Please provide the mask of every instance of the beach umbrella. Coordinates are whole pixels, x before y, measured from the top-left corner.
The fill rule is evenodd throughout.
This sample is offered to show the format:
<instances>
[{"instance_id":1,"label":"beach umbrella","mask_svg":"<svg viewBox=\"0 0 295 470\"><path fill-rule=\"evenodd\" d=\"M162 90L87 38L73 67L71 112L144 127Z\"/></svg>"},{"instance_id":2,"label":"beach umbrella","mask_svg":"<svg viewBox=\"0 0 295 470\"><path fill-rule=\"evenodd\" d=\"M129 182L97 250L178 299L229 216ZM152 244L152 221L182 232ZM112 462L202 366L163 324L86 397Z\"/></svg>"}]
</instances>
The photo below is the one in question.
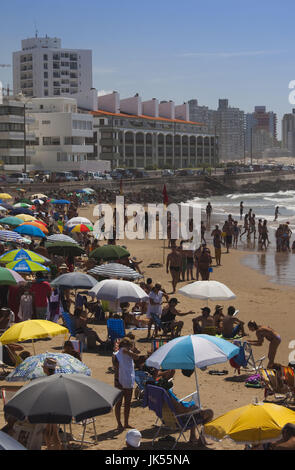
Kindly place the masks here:
<instances>
[{"instance_id":1,"label":"beach umbrella","mask_svg":"<svg viewBox=\"0 0 295 470\"><path fill-rule=\"evenodd\" d=\"M91 194L95 193L95 190L91 188L86 188L81 191L86 192L87 191L89 193L93 193Z\"/></svg>"},{"instance_id":2,"label":"beach umbrella","mask_svg":"<svg viewBox=\"0 0 295 470\"><path fill-rule=\"evenodd\" d=\"M74 228L70 228L70 231L74 233L86 233L93 232L93 228L92 225L79 224L74 226L72 227Z\"/></svg>"},{"instance_id":3,"label":"beach umbrella","mask_svg":"<svg viewBox=\"0 0 295 470\"><path fill-rule=\"evenodd\" d=\"M17 273L7 268L0 267L0 285L15 285L22 282L25 282L25 280Z\"/></svg>"},{"instance_id":4,"label":"beach umbrella","mask_svg":"<svg viewBox=\"0 0 295 470\"><path fill-rule=\"evenodd\" d=\"M7 200L12 199L12 196L7 193L0 193L0 199L3 200Z\"/></svg>"},{"instance_id":5,"label":"beach umbrella","mask_svg":"<svg viewBox=\"0 0 295 470\"><path fill-rule=\"evenodd\" d=\"M18 213L17 218L21 219L23 223L26 222L35 221L36 219L35 217L27 214L19 214Z\"/></svg>"},{"instance_id":6,"label":"beach umbrella","mask_svg":"<svg viewBox=\"0 0 295 470\"><path fill-rule=\"evenodd\" d=\"M49 272L50 270L49 268L39 263L35 262L25 259L21 259L16 261L11 262L6 265L7 268L17 272L23 273L40 272Z\"/></svg>"},{"instance_id":7,"label":"beach umbrella","mask_svg":"<svg viewBox=\"0 0 295 470\"><path fill-rule=\"evenodd\" d=\"M11 212L12 215L21 215L34 216L34 212L31 210L27 208L14 208Z\"/></svg>"},{"instance_id":8,"label":"beach umbrella","mask_svg":"<svg viewBox=\"0 0 295 470\"><path fill-rule=\"evenodd\" d=\"M136 271L129 267L118 263L110 263L102 265L95 267L88 272L91 274L103 277L113 278L134 280L145 277ZM1 257L0 260L1 262Z\"/></svg>"},{"instance_id":9,"label":"beach umbrella","mask_svg":"<svg viewBox=\"0 0 295 470\"><path fill-rule=\"evenodd\" d=\"M67 205L71 204L71 202L67 200L62 199L60 200L55 200L51 201L51 204L60 205Z\"/></svg>"},{"instance_id":10,"label":"beach umbrella","mask_svg":"<svg viewBox=\"0 0 295 470\"><path fill-rule=\"evenodd\" d=\"M44 234L48 234L49 232L45 225L40 222L36 221L32 221L30 222L26 222L22 223L21 227L24 226L31 226L39 228Z\"/></svg>"},{"instance_id":11,"label":"beach umbrella","mask_svg":"<svg viewBox=\"0 0 295 470\"><path fill-rule=\"evenodd\" d=\"M15 261L22 260L26 260L33 261L39 263L49 262L50 260L43 256L39 255L39 254L29 250L20 249L18 250L13 250L4 254L0 257L0 263L9 263Z\"/></svg>"},{"instance_id":12,"label":"beach umbrella","mask_svg":"<svg viewBox=\"0 0 295 470\"><path fill-rule=\"evenodd\" d=\"M225 301L235 299L236 295L225 285L219 282L215 281L198 281L187 285L178 290L178 293L190 298L198 299L202 300L221 301L221 300Z\"/></svg>"},{"instance_id":13,"label":"beach umbrella","mask_svg":"<svg viewBox=\"0 0 295 470\"><path fill-rule=\"evenodd\" d=\"M130 302L146 301L150 298L145 291L139 286L129 281L112 279L108 279L97 283L90 291L94 293L99 299L111 301Z\"/></svg>"},{"instance_id":14,"label":"beach umbrella","mask_svg":"<svg viewBox=\"0 0 295 470\"><path fill-rule=\"evenodd\" d=\"M47 239L48 242L66 242L71 243L78 244L78 242L69 236L68 235L60 234L53 234L55 235L50 235Z\"/></svg>"},{"instance_id":15,"label":"beach umbrella","mask_svg":"<svg viewBox=\"0 0 295 470\"><path fill-rule=\"evenodd\" d=\"M1 224L8 225L16 227L22 224L23 222L20 218L16 217L6 217L2 219L0 219Z\"/></svg>"},{"instance_id":16,"label":"beach umbrella","mask_svg":"<svg viewBox=\"0 0 295 470\"><path fill-rule=\"evenodd\" d=\"M7 203L0 200L1 202L1 207L5 208L6 210L10 211L14 209L13 206Z\"/></svg>"},{"instance_id":17,"label":"beach umbrella","mask_svg":"<svg viewBox=\"0 0 295 470\"><path fill-rule=\"evenodd\" d=\"M20 208L31 208L32 206L32 204L22 203L17 203L12 206L17 209Z\"/></svg>"},{"instance_id":18,"label":"beach umbrella","mask_svg":"<svg viewBox=\"0 0 295 470\"><path fill-rule=\"evenodd\" d=\"M281 430L287 423L291 423L295 424L295 412L283 406L272 403L253 403L248 405L232 410L215 419L204 426L205 434L216 439L220 440L224 438L229 438L238 443L258 444L264 442L269 442L273 440L278 440L281 436Z\"/></svg>"},{"instance_id":19,"label":"beach umbrella","mask_svg":"<svg viewBox=\"0 0 295 470\"><path fill-rule=\"evenodd\" d=\"M105 383L84 375L78 374L55 374L51 376L34 380L20 389L9 402L5 405L4 409L6 413L21 420L27 418L30 423L45 423L70 424L73 418L78 422L97 416L109 413L122 395L121 391Z\"/></svg>"},{"instance_id":20,"label":"beach umbrella","mask_svg":"<svg viewBox=\"0 0 295 470\"><path fill-rule=\"evenodd\" d=\"M50 321L44 320L28 320L23 322L17 323L12 326L7 330L4 333L0 338L0 341L3 345L31 340L34 348L34 339L46 338L47 337L52 337L63 334L65 336L69 334L68 329L56 323Z\"/></svg>"},{"instance_id":21,"label":"beach umbrella","mask_svg":"<svg viewBox=\"0 0 295 470\"><path fill-rule=\"evenodd\" d=\"M41 229L38 227L33 226L29 225L21 225L15 229L16 232L23 235L28 235L32 237L41 238L46 238L46 237Z\"/></svg>"},{"instance_id":22,"label":"beach umbrella","mask_svg":"<svg viewBox=\"0 0 295 470\"><path fill-rule=\"evenodd\" d=\"M22 199L17 202L19 203L23 203L29 205L29 206L32 205L31 200L27 198L22 198Z\"/></svg>"},{"instance_id":23,"label":"beach umbrella","mask_svg":"<svg viewBox=\"0 0 295 470\"><path fill-rule=\"evenodd\" d=\"M36 199L32 201L36 206L36 204L43 205L44 203L45 202L41 199Z\"/></svg>"},{"instance_id":24,"label":"beach umbrella","mask_svg":"<svg viewBox=\"0 0 295 470\"><path fill-rule=\"evenodd\" d=\"M6 433L2 431L0 431L0 450L17 451L25 451L28 449L23 446L23 445Z\"/></svg>"},{"instance_id":25,"label":"beach umbrella","mask_svg":"<svg viewBox=\"0 0 295 470\"><path fill-rule=\"evenodd\" d=\"M44 195L46 194L39 193L37 194L32 195L32 200L37 199L48 199L48 196Z\"/></svg>"},{"instance_id":26,"label":"beach umbrella","mask_svg":"<svg viewBox=\"0 0 295 470\"><path fill-rule=\"evenodd\" d=\"M88 219L84 217L76 217L71 219L66 223L66 227L70 227L81 224L92 225L91 221Z\"/></svg>"},{"instance_id":27,"label":"beach umbrella","mask_svg":"<svg viewBox=\"0 0 295 470\"><path fill-rule=\"evenodd\" d=\"M7 212L8 210L8 209L1 205L0 206L0 211Z\"/></svg>"},{"instance_id":28,"label":"beach umbrella","mask_svg":"<svg viewBox=\"0 0 295 470\"><path fill-rule=\"evenodd\" d=\"M179 337L172 340L168 343L161 347L150 356L146 361L146 365L158 369L180 369L195 370L195 375L198 399L200 405L198 381L196 372L196 368L202 368L216 364L223 363L237 355L239 352L239 347L225 340L213 336L202 334L192 335Z\"/></svg>"},{"instance_id":29,"label":"beach umbrella","mask_svg":"<svg viewBox=\"0 0 295 470\"><path fill-rule=\"evenodd\" d=\"M5 242L14 242L22 240L22 239L21 235L13 231L9 231L1 230L0 233L0 241Z\"/></svg>"},{"instance_id":30,"label":"beach umbrella","mask_svg":"<svg viewBox=\"0 0 295 470\"><path fill-rule=\"evenodd\" d=\"M92 251L89 257L91 258L108 260L115 260L124 258L130 256L130 253L124 248L119 245L106 245L99 247Z\"/></svg>"},{"instance_id":31,"label":"beach umbrella","mask_svg":"<svg viewBox=\"0 0 295 470\"><path fill-rule=\"evenodd\" d=\"M85 251L81 246L76 243L60 242L47 242L46 241L45 246L49 254L54 254L62 256L80 256L80 255L85 253Z\"/></svg>"},{"instance_id":32,"label":"beach umbrella","mask_svg":"<svg viewBox=\"0 0 295 470\"><path fill-rule=\"evenodd\" d=\"M51 282L51 287L61 287L69 289L90 289L97 284L97 280L91 276L87 274L80 272L74 272L70 273L62 274Z\"/></svg>"},{"instance_id":33,"label":"beach umbrella","mask_svg":"<svg viewBox=\"0 0 295 470\"><path fill-rule=\"evenodd\" d=\"M36 379L42 377L47 377L43 370L43 365L46 358L54 358L57 362L57 366L55 372L57 374L83 374L89 376L91 375L91 370L86 365L76 358L68 354L62 353L47 352L38 355L29 357L26 359L11 372L6 378L7 382L26 381Z\"/></svg>"}]
</instances>

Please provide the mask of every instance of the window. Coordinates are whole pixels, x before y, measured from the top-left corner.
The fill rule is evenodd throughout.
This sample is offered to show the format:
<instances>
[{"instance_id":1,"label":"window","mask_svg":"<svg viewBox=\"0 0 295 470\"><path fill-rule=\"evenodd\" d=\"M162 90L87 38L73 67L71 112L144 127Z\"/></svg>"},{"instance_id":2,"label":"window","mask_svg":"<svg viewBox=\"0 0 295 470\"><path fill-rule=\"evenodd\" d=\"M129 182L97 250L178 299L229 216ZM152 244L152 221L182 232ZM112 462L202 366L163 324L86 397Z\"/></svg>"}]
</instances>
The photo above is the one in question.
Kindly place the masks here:
<instances>
[{"instance_id":1,"label":"window","mask_svg":"<svg viewBox=\"0 0 295 470\"><path fill-rule=\"evenodd\" d=\"M50 125L51 123L51 121L49 120L44 120L43 122L42 120L42 125Z\"/></svg>"},{"instance_id":2,"label":"window","mask_svg":"<svg viewBox=\"0 0 295 470\"><path fill-rule=\"evenodd\" d=\"M47 79L48 77L48 72L44 72L44 79Z\"/></svg>"},{"instance_id":3,"label":"window","mask_svg":"<svg viewBox=\"0 0 295 470\"><path fill-rule=\"evenodd\" d=\"M48 81L44 81L44 87L47 88L48 86Z\"/></svg>"},{"instance_id":4,"label":"window","mask_svg":"<svg viewBox=\"0 0 295 470\"><path fill-rule=\"evenodd\" d=\"M44 63L44 70L48 70L48 63Z\"/></svg>"},{"instance_id":5,"label":"window","mask_svg":"<svg viewBox=\"0 0 295 470\"><path fill-rule=\"evenodd\" d=\"M43 58L43 60L46 61L48 61L48 55L47 54L45 55L44 53Z\"/></svg>"},{"instance_id":6,"label":"window","mask_svg":"<svg viewBox=\"0 0 295 470\"><path fill-rule=\"evenodd\" d=\"M60 137L43 137L43 145L60 145Z\"/></svg>"}]
</instances>

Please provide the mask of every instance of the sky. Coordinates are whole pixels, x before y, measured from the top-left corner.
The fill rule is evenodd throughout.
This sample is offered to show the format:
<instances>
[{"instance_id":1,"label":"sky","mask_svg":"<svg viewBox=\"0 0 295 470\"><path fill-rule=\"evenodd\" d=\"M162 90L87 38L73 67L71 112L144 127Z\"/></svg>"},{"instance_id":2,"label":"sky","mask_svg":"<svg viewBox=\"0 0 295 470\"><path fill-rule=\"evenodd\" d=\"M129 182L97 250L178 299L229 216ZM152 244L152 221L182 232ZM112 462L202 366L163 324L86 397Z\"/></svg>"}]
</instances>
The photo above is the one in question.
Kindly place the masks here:
<instances>
[{"instance_id":1,"label":"sky","mask_svg":"<svg viewBox=\"0 0 295 470\"><path fill-rule=\"evenodd\" d=\"M238 107L246 112L252 112L255 105L263 105L278 114L278 131L280 137L281 119L284 113L291 112L293 105L289 103L289 82L295 79L294 38L295 1L251 0L244 2L237 0L212 0L208 2L197 0L151 0L143 2L132 0L113 0L109 2L102 0L49 0L11 0L7 2L1 0L0 33L0 64L12 64L12 52L21 49L21 40L35 35L37 29L39 36L61 37L64 48L93 49L93 86L102 93L117 90L123 99L138 93L144 101L155 97L161 100L173 100L177 105L196 97L200 104L216 110L219 98L228 98L230 106ZM0 81L13 87L12 68L0 68Z\"/></svg>"}]
</instances>

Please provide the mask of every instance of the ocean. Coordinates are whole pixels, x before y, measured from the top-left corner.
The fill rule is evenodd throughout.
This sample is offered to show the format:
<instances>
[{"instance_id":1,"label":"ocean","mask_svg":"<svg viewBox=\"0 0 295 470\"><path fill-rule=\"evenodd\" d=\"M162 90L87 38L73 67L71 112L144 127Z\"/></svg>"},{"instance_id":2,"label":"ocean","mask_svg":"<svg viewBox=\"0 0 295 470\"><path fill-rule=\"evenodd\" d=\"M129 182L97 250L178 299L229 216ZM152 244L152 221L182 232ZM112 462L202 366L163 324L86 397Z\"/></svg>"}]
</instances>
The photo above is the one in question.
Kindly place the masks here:
<instances>
[{"instance_id":1,"label":"ocean","mask_svg":"<svg viewBox=\"0 0 295 470\"><path fill-rule=\"evenodd\" d=\"M207 227L206 238L210 244L211 240L211 233L215 223L223 224L229 214L243 226L243 220L240 220L239 206L242 200L244 207L244 214L248 212L251 207L257 222L259 218L268 220L268 223L270 244L267 250L261 250L258 245L257 240L253 240L253 235L250 242L244 236L238 244L238 249L247 252L247 256L242 260L244 264L270 277L270 281L284 285L295 285L295 254L287 252L279 253L276 252L275 231L280 223L285 223L288 221L290 227L294 234L291 239L291 246L295 236L295 190L290 190L271 193L241 193L229 194L222 196L214 196L210 198L196 198L186 202L191 205L197 204L202 206L202 218L206 220L205 208L210 200L213 210L213 214L211 226ZM274 220L275 206L279 206L279 216L276 222Z\"/></svg>"}]
</instances>

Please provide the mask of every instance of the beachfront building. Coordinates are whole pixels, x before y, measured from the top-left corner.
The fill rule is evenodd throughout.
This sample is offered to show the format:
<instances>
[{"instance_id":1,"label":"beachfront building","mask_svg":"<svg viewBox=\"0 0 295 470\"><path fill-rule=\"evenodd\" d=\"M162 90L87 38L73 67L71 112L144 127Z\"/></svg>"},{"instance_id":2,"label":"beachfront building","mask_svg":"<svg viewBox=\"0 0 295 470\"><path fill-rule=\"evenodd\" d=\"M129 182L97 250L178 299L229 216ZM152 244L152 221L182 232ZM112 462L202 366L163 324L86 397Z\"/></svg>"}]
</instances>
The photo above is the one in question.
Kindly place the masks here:
<instances>
[{"instance_id":1,"label":"beachfront building","mask_svg":"<svg viewBox=\"0 0 295 470\"><path fill-rule=\"evenodd\" d=\"M36 35L36 37L23 40L21 51L13 52L13 87L15 92L22 92L25 96L32 97L44 97L69 96L89 91L92 87L92 50L70 49L66 49L62 48L61 39L45 37L41 38Z\"/></svg>"},{"instance_id":2,"label":"beachfront building","mask_svg":"<svg viewBox=\"0 0 295 470\"><path fill-rule=\"evenodd\" d=\"M25 159L28 172L32 167L31 162L35 154L35 149L34 151L36 140L34 132L29 132L28 125L33 125L33 119L25 115L25 108L23 103L13 97L3 96L2 104L0 104L0 165L3 170L10 172L16 171L20 172L24 171Z\"/></svg>"},{"instance_id":3,"label":"beachfront building","mask_svg":"<svg viewBox=\"0 0 295 470\"><path fill-rule=\"evenodd\" d=\"M220 99L218 109L216 110L212 110L205 106L199 106L198 100L194 99L188 102L189 106L189 116L190 120L200 120L204 123L205 129L207 132L218 136L218 152L220 161L233 160L237 160L244 157L244 140L245 136L244 125L244 112L237 108L229 107L227 99Z\"/></svg>"},{"instance_id":4,"label":"beachfront building","mask_svg":"<svg viewBox=\"0 0 295 470\"><path fill-rule=\"evenodd\" d=\"M293 157L295 156L295 109L293 109L292 112L284 115L282 121L282 147L289 150L291 154L292 158Z\"/></svg>"},{"instance_id":5,"label":"beachfront building","mask_svg":"<svg viewBox=\"0 0 295 470\"><path fill-rule=\"evenodd\" d=\"M89 114L78 113L77 104L76 100L72 98L61 97L57 98L32 98L31 105L30 115L34 117L34 122L29 126L36 136L36 141L35 152L31 159L36 169L51 170L51 171L84 170L88 170L88 156L93 156L93 145L88 143L93 139L93 117ZM98 163L94 169L99 170L99 164Z\"/></svg>"},{"instance_id":6,"label":"beachfront building","mask_svg":"<svg viewBox=\"0 0 295 470\"><path fill-rule=\"evenodd\" d=\"M248 155L251 154L257 158L262 157L265 150L277 146L277 117L275 113L271 111L266 112L266 106L255 106L253 113L246 114L246 132L245 149Z\"/></svg>"},{"instance_id":7,"label":"beachfront building","mask_svg":"<svg viewBox=\"0 0 295 470\"><path fill-rule=\"evenodd\" d=\"M94 158L111 161L112 167L143 168L147 169L160 168L193 168L200 167L204 164L214 167L218 159L217 139L211 134L205 131L205 127L202 123L189 121L189 110L187 102L178 106L172 101L165 101L159 102L156 98L143 102L138 94L133 97L121 100L118 92L114 92L98 98L98 111L92 112L94 120Z\"/></svg>"}]
</instances>

